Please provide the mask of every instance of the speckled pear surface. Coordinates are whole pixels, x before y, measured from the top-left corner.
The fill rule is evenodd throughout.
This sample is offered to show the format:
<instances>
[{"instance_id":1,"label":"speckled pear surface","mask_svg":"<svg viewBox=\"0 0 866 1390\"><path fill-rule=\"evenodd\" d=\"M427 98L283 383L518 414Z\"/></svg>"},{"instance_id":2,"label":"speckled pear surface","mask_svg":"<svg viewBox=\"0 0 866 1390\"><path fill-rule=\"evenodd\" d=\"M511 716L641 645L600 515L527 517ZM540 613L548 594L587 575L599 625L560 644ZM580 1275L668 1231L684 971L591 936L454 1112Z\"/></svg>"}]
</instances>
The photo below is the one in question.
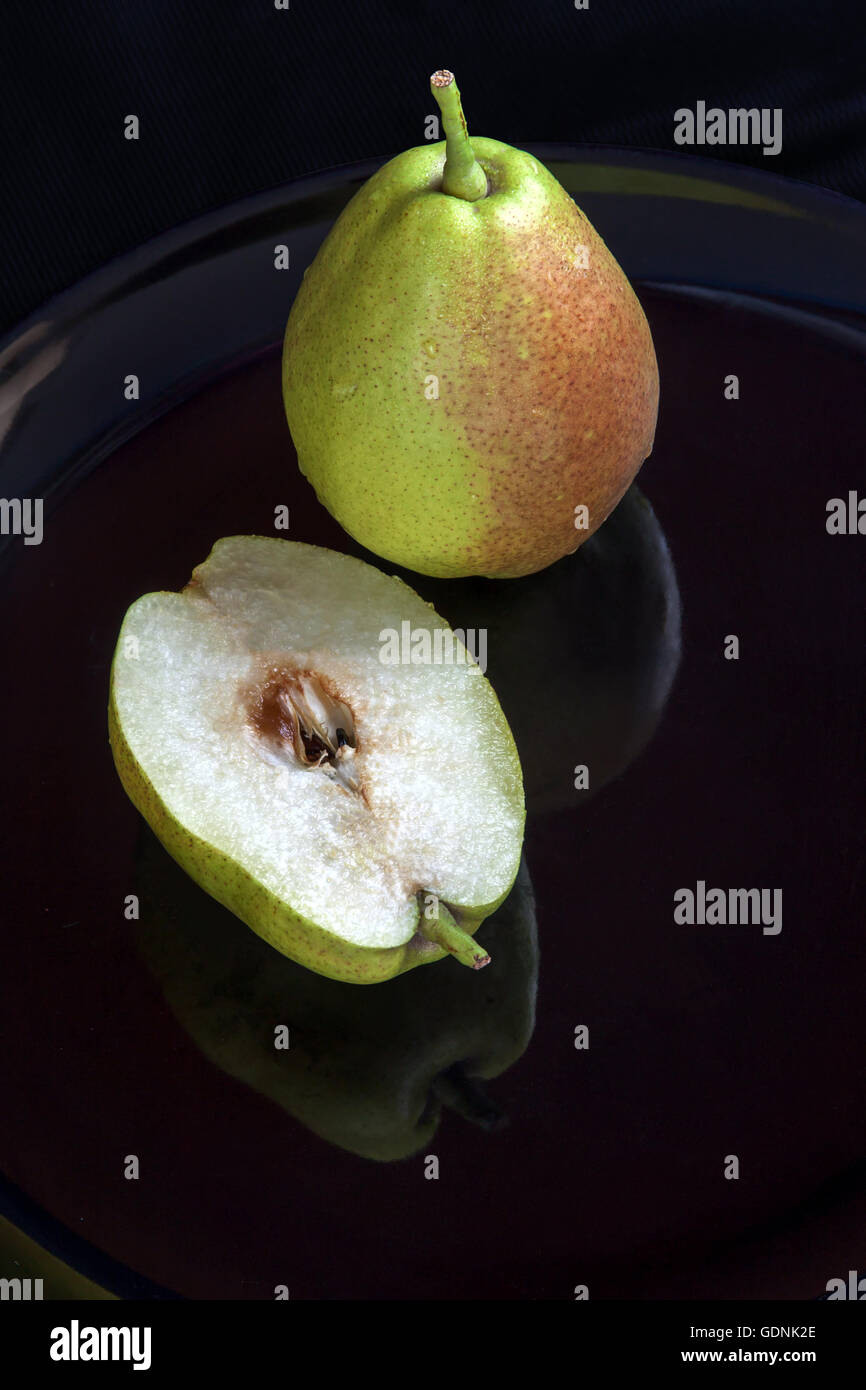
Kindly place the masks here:
<instances>
[{"instance_id":1,"label":"speckled pear surface","mask_svg":"<svg viewBox=\"0 0 866 1390\"><path fill-rule=\"evenodd\" d=\"M649 325L625 275L592 225L553 176L532 156L491 139L472 138L471 149L486 178L486 194L473 200L443 192L447 142L412 149L390 161L367 182L344 210L303 279L287 325L283 359L284 401L301 468L328 509L358 541L389 560L433 576L516 576L534 572L577 548L610 514L652 448L658 405L658 373ZM588 508L588 525L575 528L575 507ZM459 125L450 142L460 148Z\"/></svg>"}]
</instances>

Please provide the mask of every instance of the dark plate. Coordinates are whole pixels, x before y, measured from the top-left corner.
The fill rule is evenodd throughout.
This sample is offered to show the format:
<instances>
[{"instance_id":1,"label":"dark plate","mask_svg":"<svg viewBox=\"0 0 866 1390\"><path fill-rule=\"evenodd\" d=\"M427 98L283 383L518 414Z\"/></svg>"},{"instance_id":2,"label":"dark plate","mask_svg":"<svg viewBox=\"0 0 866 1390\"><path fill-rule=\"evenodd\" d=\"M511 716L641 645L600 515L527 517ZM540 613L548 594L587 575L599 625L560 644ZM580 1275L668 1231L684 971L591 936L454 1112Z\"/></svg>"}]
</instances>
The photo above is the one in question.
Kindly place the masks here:
<instances>
[{"instance_id":1,"label":"dark plate","mask_svg":"<svg viewBox=\"0 0 866 1390\"><path fill-rule=\"evenodd\" d=\"M541 962L535 1033L522 1057L488 1088L511 1122L492 1133L450 1113L418 1156L377 1164L320 1138L243 1081L256 1045L257 992L236 973L199 985L220 997L212 1038L167 1000L145 940L212 940L247 964L252 937L188 882L146 837L112 770L105 721L109 661L125 607L143 591L180 587L219 535L273 531L274 507L290 506L290 537L356 551L298 474L279 399L279 343L294 291L328 225L373 167L335 172L235 207L152 242L47 306L0 349L3 496L45 498L43 543L3 537L4 826L2 1166L6 1214L71 1266L121 1295L267 1299L283 1283L295 1298L570 1298L585 1283L592 1297L813 1297L866 1260L863 881L864 847L864 538L826 533L826 502L866 487L866 211L818 189L687 158L539 148L635 280L656 338L663 392L656 448L639 481L659 522L633 499L607 523L578 565L512 584L513 623L496 585L440 592L499 634L497 687L517 729L527 774L552 769L528 826L527 854L537 898ZM703 880L709 886L782 889L783 929L674 923L674 892ZM423 1074L432 1043L457 1062L477 1021L448 971L487 987L449 961L435 967L446 1003L413 1034L414 1064ZM604 766L591 799L571 788L573 765ZM383 1059L387 1106L400 1090L397 1040ZM676 677L675 574L682 602L683 654ZM368 1070L355 1086L355 1121L375 1080ZM404 999L427 1007L422 969ZM127 894L140 895L141 922L124 917ZM439 1181L425 1180L425 1153L439 1156ZM345 1139L345 1109L322 1127ZM127 375L140 377L140 401L124 398ZM277 245L289 246L290 270L273 268ZM724 659L727 635L740 637L740 660ZM139 1180L124 1179L127 1155L139 1157ZM738 375L739 400L725 399L725 377ZM574 1048L578 1026L589 1028L589 1049ZM729 1155L739 1158L739 1179L724 1177ZM275 966L277 987L303 989Z\"/></svg>"}]
</instances>

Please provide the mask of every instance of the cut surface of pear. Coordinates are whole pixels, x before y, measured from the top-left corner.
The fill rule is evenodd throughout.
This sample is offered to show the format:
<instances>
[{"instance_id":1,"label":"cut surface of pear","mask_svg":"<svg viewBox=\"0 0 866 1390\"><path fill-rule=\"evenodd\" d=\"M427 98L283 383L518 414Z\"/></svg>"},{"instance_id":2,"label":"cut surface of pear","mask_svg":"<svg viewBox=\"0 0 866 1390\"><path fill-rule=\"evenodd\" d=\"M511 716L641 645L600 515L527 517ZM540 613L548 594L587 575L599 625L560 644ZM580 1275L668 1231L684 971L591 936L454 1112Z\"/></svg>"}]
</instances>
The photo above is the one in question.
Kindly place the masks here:
<instances>
[{"instance_id":1,"label":"cut surface of pear","mask_svg":"<svg viewBox=\"0 0 866 1390\"><path fill-rule=\"evenodd\" d=\"M365 984L450 954L475 968L487 962L471 935L510 889L519 865L524 819L522 780L514 743L493 689L459 643L441 645L451 663L392 664L382 659L388 632L448 630L444 621L405 584L352 557L283 539L242 536L221 539L182 592L147 594L130 607L123 623L112 668L109 726L114 758L125 790L168 849L197 882L278 950L324 975Z\"/></svg>"}]
</instances>

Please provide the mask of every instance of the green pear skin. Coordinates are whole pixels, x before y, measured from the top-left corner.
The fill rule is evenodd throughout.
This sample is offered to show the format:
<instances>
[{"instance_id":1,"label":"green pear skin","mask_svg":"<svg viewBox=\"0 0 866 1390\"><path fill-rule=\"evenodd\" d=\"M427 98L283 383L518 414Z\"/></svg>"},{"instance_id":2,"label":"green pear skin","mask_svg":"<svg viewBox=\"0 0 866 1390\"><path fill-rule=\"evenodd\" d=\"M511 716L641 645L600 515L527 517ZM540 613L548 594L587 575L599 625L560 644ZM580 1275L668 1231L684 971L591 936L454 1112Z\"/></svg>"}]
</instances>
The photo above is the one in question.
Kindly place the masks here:
<instances>
[{"instance_id":1,"label":"green pear skin","mask_svg":"<svg viewBox=\"0 0 866 1390\"><path fill-rule=\"evenodd\" d=\"M626 276L589 221L554 177L532 155L487 138L471 138L471 149L486 178L487 195L472 199L442 191L447 146L466 154L466 132L452 123L451 140L411 149L387 163L353 196L306 272L286 326L282 367L285 410L301 466L321 501L351 535L375 553L409 569L436 577L511 577L534 573L574 550L600 526L625 492L653 445L660 383L650 328ZM575 527L576 507L588 508L586 527Z\"/></svg>"}]
</instances>

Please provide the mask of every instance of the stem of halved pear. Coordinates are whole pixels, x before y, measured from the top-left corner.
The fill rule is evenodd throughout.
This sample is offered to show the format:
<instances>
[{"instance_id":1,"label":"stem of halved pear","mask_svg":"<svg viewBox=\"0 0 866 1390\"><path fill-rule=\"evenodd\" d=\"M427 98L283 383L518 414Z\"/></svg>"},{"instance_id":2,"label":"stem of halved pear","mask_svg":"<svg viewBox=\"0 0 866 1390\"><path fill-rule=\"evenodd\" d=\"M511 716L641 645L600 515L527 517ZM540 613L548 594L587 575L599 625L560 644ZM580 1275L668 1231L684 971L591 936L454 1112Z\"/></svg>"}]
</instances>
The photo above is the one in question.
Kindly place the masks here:
<instances>
[{"instance_id":1,"label":"stem of halved pear","mask_svg":"<svg viewBox=\"0 0 866 1390\"><path fill-rule=\"evenodd\" d=\"M460 963L474 969L480 969L490 963L490 957L473 937L460 928L452 915L442 902L438 902L438 916L433 919L427 918L422 910L420 930L428 940L440 946L455 957Z\"/></svg>"},{"instance_id":2,"label":"stem of halved pear","mask_svg":"<svg viewBox=\"0 0 866 1390\"><path fill-rule=\"evenodd\" d=\"M432 1093L441 1103L483 1129L491 1131L503 1128L507 1123L507 1118L498 1106L489 1097L479 1079L468 1075L463 1064L458 1062L444 1072L435 1077L431 1085Z\"/></svg>"},{"instance_id":3,"label":"stem of halved pear","mask_svg":"<svg viewBox=\"0 0 866 1390\"><path fill-rule=\"evenodd\" d=\"M442 189L445 194L473 202L485 197L488 191L487 176L476 158L470 139L454 74L447 70L438 70L430 78L431 90L440 108L446 139L446 158L443 175Z\"/></svg>"}]
</instances>

